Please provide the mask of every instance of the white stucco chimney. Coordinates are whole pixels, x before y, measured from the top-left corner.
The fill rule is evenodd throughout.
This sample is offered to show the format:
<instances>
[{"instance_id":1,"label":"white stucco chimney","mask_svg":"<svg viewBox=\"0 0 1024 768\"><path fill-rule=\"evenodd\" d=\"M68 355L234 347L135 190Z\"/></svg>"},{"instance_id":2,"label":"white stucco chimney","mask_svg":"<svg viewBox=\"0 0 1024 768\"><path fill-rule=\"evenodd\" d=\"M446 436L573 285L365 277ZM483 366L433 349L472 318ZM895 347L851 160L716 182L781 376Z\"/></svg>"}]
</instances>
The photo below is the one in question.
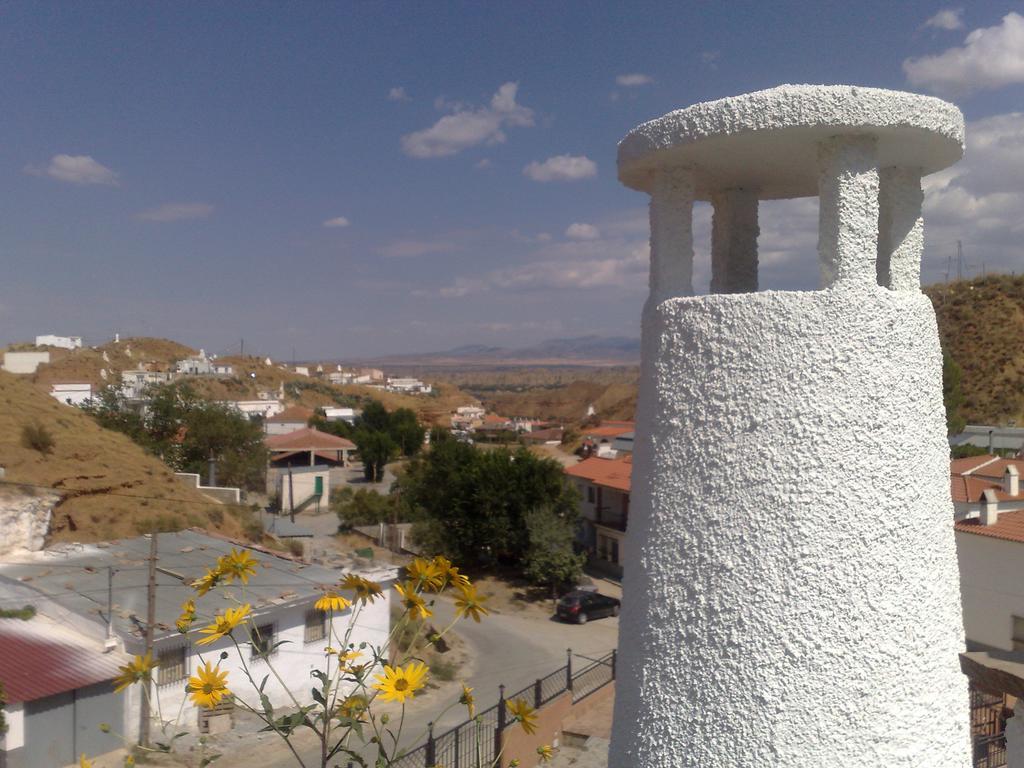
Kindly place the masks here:
<instances>
[{"instance_id":1,"label":"white stucco chimney","mask_svg":"<svg viewBox=\"0 0 1024 768\"><path fill-rule=\"evenodd\" d=\"M1020 474L1017 468L1012 465L1008 465L1004 473L1003 482L1003 489L1008 495L1015 496L1019 495L1020 491Z\"/></svg>"},{"instance_id":2,"label":"white stucco chimney","mask_svg":"<svg viewBox=\"0 0 1024 768\"><path fill-rule=\"evenodd\" d=\"M988 489L983 492L981 500L980 520L982 525L986 526L995 525L998 521L998 503L995 491L991 489Z\"/></svg>"}]
</instances>

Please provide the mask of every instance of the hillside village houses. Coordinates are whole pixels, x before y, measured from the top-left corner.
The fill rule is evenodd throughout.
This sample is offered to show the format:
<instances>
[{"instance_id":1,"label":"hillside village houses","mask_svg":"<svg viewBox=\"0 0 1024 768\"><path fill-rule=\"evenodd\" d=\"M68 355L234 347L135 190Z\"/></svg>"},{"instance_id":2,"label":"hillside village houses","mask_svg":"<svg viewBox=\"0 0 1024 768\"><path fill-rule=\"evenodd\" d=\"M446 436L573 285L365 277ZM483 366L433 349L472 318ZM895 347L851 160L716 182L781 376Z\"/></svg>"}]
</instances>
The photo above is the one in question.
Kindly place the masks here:
<instances>
[{"instance_id":1,"label":"hillside village houses","mask_svg":"<svg viewBox=\"0 0 1024 768\"><path fill-rule=\"evenodd\" d=\"M60 402L65 404L79 407L84 405L91 401L93 394L93 388L91 383L87 382L55 382L51 384L50 395Z\"/></svg>"},{"instance_id":2,"label":"hillside village houses","mask_svg":"<svg viewBox=\"0 0 1024 768\"><path fill-rule=\"evenodd\" d=\"M39 366L50 363L50 351L6 351L4 355L2 369L9 373L23 375L35 374Z\"/></svg>"},{"instance_id":3,"label":"hillside village houses","mask_svg":"<svg viewBox=\"0 0 1024 768\"><path fill-rule=\"evenodd\" d=\"M136 685L115 696L110 682L127 655L145 653L144 624L147 611L147 567L150 543L146 536L101 544L69 545L39 552L21 562L0 563L0 596L34 604L40 616L25 622L15 619L0 619L0 636L5 648L0 668L19 674L3 677L15 696L6 712L11 728L4 744L8 768L71 764L82 751L95 757L123 746L116 734L135 740L139 727L141 688ZM238 585L222 587L196 603L202 617L243 602L251 603L259 643L242 640L239 646L256 680L269 673L268 661L301 704L311 703L310 671L322 667L326 646L338 646L351 618L351 609L330 620L313 606L325 589L337 584L345 572L355 572L384 586L383 598L360 609L351 642L384 645L389 633L390 587L398 576L395 568L346 566L343 571L304 564L251 547L245 549L258 561L258 571L242 590ZM154 685L160 710L168 720L181 708L180 731L218 732L232 725L231 702L211 710L197 709L187 698L184 684L200 663L199 651L209 660L224 651L229 654L221 664L241 691L245 691L242 664L229 638L197 649L198 632L181 635L174 626L184 601L196 596L190 584L237 544L192 530L159 535L156 585L154 655L159 662ZM275 675L270 675L265 691L274 707L288 707L292 700ZM99 723L110 723L110 735L99 732ZM161 740L158 724L153 725L154 740ZM16 656L5 651L13 647L24 651Z\"/></svg>"},{"instance_id":4,"label":"hillside village houses","mask_svg":"<svg viewBox=\"0 0 1024 768\"><path fill-rule=\"evenodd\" d=\"M565 468L564 473L575 484L580 495L581 524L577 540L589 556L593 566L618 578L622 578L624 563L624 543L628 521L631 488L632 456L628 455L621 458L590 457Z\"/></svg>"},{"instance_id":5,"label":"hillside village houses","mask_svg":"<svg viewBox=\"0 0 1024 768\"><path fill-rule=\"evenodd\" d=\"M65 349L77 349L82 347L82 338L78 336L59 336L49 334L45 335L40 335L35 337L35 346L40 347L47 346Z\"/></svg>"}]
</instances>

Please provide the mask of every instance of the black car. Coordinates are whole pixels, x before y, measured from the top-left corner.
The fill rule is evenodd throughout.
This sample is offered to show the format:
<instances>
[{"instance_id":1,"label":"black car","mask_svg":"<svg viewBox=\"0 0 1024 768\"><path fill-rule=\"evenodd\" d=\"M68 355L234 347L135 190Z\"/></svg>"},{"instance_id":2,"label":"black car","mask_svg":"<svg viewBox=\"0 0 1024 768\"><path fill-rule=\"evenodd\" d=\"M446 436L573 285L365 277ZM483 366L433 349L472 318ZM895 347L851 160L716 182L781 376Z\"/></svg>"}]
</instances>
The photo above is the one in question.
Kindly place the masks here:
<instances>
[{"instance_id":1,"label":"black car","mask_svg":"<svg viewBox=\"0 0 1024 768\"><path fill-rule=\"evenodd\" d=\"M588 620L605 616L618 616L620 608L620 600L597 592L585 591L573 591L562 597L557 604L556 615L561 619L581 624L585 624Z\"/></svg>"}]
</instances>

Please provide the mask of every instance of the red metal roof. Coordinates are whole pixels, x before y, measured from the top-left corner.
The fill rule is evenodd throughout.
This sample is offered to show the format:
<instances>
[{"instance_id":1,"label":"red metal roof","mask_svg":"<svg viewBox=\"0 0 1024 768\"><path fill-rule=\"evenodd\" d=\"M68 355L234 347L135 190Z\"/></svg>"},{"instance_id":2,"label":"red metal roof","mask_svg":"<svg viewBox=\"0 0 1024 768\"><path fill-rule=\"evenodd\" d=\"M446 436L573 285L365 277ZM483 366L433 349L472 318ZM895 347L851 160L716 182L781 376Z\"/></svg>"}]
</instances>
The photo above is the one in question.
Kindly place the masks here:
<instances>
[{"instance_id":1,"label":"red metal roof","mask_svg":"<svg viewBox=\"0 0 1024 768\"><path fill-rule=\"evenodd\" d=\"M0 619L0 678L10 703L31 701L112 679L118 674L119 667L127 663L129 656L115 651L104 653L93 644L83 640L77 642L73 634L44 619L36 618L28 621L17 619Z\"/></svg>"}]
</instances>

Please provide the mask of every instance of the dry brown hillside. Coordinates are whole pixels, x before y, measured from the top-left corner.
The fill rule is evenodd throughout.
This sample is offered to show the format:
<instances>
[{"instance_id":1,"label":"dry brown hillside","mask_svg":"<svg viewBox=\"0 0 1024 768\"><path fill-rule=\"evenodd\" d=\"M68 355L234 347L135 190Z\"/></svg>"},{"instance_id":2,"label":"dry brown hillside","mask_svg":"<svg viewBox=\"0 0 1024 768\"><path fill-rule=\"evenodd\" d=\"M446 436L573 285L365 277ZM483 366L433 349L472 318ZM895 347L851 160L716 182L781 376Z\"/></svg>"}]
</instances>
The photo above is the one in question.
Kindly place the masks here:
<instances>
[{"instance_id":1,"label":"dry brown hillside","mask_svg":"<svg viewBox=\"0 0 1024 768\"><path fill-rule=\"evenodd\" d=\"M607 420L634 419L637 391L636 370L629 374L623 374L621 381L604 382L606 381L577 380L565 385L531 388L516 392L479 393L483 403L489 410L508 417L522 416L534 418L563 420L570 423L582 421L586 415L588 406L593 405L598 416Z\"/></svg>"},{"instance_id":2,"label":"dry brown hillside","mask_svg":"<svg viewBox=\"0 0 1024 768\"><path fill-rule=\"evenodd\" d=\"M51 364L41 365L33 378L34 382L48 391L52 382L88 382L98 387L106 383L120 382L120 371L136 368L140 363L155 363L159 368L169 367L174 361L194 354L194 350L176 342L157 338L138 337L124 339L117 343L111 342L99 347L70 350L49 347ZM31 345L13 345L12 349L22 348L35 349ZM107 377L104 381L101 371L106 371Z\"/></svg>"},{"instance_id":3,"label":"dry brown hillside","mask_svg":"<svg viewBox=\"0 0 1024 768\"><path fill-rule=\"evenodd\" d=\"M182 484L161 461L149 455L126 436L100 428L87 414L58 402L25 379L0 371L0 463L6 470L5 483L22 483L58 489L63 497L54 511L50 541L92 541L135 535L154 522L166 529L200 525L233 536L241 535L243 523L251 514L246 510L219 505ZM24 427L41 424L53 438L53 450L48 455L22 444Z\"/></svg>"},{"instance_id":4,"label":"dry brown hillside","mask_svg":"<svg viewBox=\"0 0 1024 768\"><path fill-rule=\"evenodd\" d=\"M935 307L943 347L962 368L963 416L970 423L1003 425L1011 421L1024 425L1024 276L995 275L978 279L930 286L924 289Z\"/></svg>"}]
</instances>

